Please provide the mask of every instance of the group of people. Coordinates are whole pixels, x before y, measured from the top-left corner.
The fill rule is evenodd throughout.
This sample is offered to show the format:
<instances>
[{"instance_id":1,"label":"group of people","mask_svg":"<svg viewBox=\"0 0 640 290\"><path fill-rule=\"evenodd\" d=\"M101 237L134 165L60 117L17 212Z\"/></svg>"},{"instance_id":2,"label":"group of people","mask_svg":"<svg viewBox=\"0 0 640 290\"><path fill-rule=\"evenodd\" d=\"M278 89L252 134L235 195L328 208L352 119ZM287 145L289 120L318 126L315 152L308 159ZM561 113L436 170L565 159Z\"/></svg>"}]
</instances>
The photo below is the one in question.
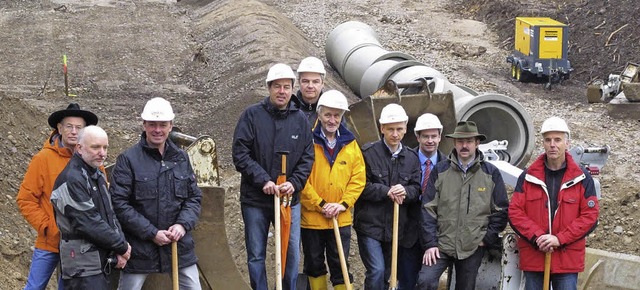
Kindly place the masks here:
<instances>
[{"instance_id":1,"label":"group of people","mask_svg":"<svg viewBox=\"0 0 640 290\"><path fill-rule=\"evenodd\" d=\"M241 209L244 222L248 269L252 289L268 290L265 260L270 223L274 223L274 195L292 195L290 232L285 271L282 282L283 289L296 289L301 245L304 256L303 269L311 290L327 290L327 273L334 289L346 289L345 275L352 281L352 273L342 273L333 221L337 221L343 255L349 257L352 226L356 233L360 256L366 269L364 284L365 290L388 289L391 271L394 207L398 208L398 289L438 289L440 276L451 265L455 272L455 289L475 289L478 271L486 250L501 247L500 234L509 223L519 237L521 269L525 272L526 289L542 289L545 255L551 255L550 279L554 289L577 289L577 273L584 270L585 237L596 228L599 207L592 179L587 170L575 163L568 152L570 132L565 120L553 116L544 122L540 131L545 151L520 177L510 203L500 170L486 160L478 145L487 138L473 121L458 122L452 133L445 136L452 139L455 148L447 155L438 149L444 129L437 116L428 113L418 117L414 130L418 148L409 148L402 143L409 118L400 104L389 104L382 109L378 122L382 140L359 146L342 118L349 109L346 97L337 90L324 90L325 68L320 58L308 57L301 61L295 74L291 66L281 63L273 65L267 73L266 83L269 95L243 112L236 126L232 146L233 162L241 177ZM282 168L286 168L287 182L275 184ZM287 165L282 167L281 152L288 152ZM299 90L293 94L297 82Z\"/></svg>"},{"instance_id":2,"label":"group of people","mask_svg":"<svg viewBox=\"0 0 640 290\"><path fill-rule=\"evenodd\" d=\"M153 98L147 102L141 115L143 130L139 142L120 154L108 178L103 166L109 146L107 132L97 125L99 119L94 113L82 109L75 103L50 115L48 123L54 130L30 163L17 196L17 202L21 212L38 233L30 270L25 289L45 289L56 267L61 266L57 289L83 289L110 290L109 273L115 268L121 269L118 290L141 289L148 275L154 273L166 273L171 271L171 243L177 243L179 255L179 279L181 289L201 289L193 239L191 232L199 218L201 195L187 154L168 139L173 124L174 114L170 103L162 98Z\"/></svg>"},{"instance_id":3,"label":"group of people","mask_svg":"<svg viewBox=\"0 0 640 290\"><path fill-rule=\"evenodd\" d=\"M279 63L270 67L266 79L268 96L241 113L233 135L232 152L235 168L241 174L240 195L249 276L252 289L267 290L266 258L269 229L275 218L274 196L291 195L291 216L286 265L282 281L283 289L296 289L301 246L304 254L303 269L312 290L327 289L327 273L334 289L344 289L353 278L351 273L343 273L334 228L336 223L344 257L349 257L352 226L356 233L360 256L366 269L364 290L388 289L391 270L394 210L398 216L398 289L437 289L441 274L452 265L455 270L455 289L474 289L478 269L486 250L500 245L500 234L508 223L519 236L520 266L526 279L526 289L542 289L545 256L551 256L550 274L554 289L576 289L577 273L584 270L585 237L596 227L599 208L591 175L574 162L567 150L570 143L570 131L565 121L556 117L548 118L540 127L544 151L519 178L510 203L500 171L485 158L478 145L486 139L472 120L459 122L451 134L444 136L453 140L454 148L447 154L439 150L443 127L437 116L428 113L419 117L413 130L418 144L418 148L409 148L402 143L409 118L400 104L389 104L382 109L378 122L382 140L360 146L345 124L344 115L349 109L347 98L337 90L324 90L325 67L319 58L309 57L301 61L295 73L289 65ZM192 232L199 217L201 196L188 156L168 138L175 116L169 102L161 98L153 98L147 102L141 115L143 131L139 142L119 155L108 178L103 167L108 147L107 133L97 125L99 117L73 103L48 117L53 132L30 163L17 197L21 212L38 233L26 289L44 289L56 266L61 265L59 289L109 289L108 273L112 267L121 268L119 289L140 289L149 274L170 272L171 242L178 245L181 289L200 289ZM286 168L286 182L276 182L282 168ZM286 165L280 155L287 152ZM299 90L293 94L297 82Z\"/></svg>"}]
</instances>

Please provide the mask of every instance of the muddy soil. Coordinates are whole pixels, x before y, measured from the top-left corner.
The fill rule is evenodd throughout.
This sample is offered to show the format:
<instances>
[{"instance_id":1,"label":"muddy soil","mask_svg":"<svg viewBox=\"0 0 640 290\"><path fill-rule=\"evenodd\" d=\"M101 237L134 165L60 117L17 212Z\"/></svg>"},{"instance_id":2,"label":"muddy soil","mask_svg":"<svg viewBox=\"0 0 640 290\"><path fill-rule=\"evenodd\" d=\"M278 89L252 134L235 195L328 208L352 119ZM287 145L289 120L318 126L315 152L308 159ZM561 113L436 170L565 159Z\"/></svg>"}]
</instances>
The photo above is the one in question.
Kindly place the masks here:
<instances>
[{"instance_id":1,"label":"muddy soil","mask_svg":"<svg viewBox=\"0 0 640 290\"><path fill-rule=\"evenodd\" d=\"M231 137L237 118L244 108L266 96L264 81L268 67L278 61L295 66L303 58L312 54L324 60L324 42L329 32L340 23L351 20L361 21L373 26L386 49L406 52L446 75L452 83L462 84L481 92L495 92L508 95L524 106L537 129L545 118L554 115L566 118L572 129L573 143L579 145L609 145L612 149L609 161L600 176L603 194L600 226L588 240L590 247L636 255L640 254L640 244L635 236L640 223L639 200L640 159L634 154L640 139L640 120L610 116L608 104L587 104L585 94L586 83L596 77L605 78L638 55L638 9L632 1L619 1L615 4L596 4L591 1L539 1L535 3L478 0L453 2L437 0L351 1L266 0L210 1L205 0L159 1L103 0L42 0L38 1L6 0L0 5L0 117L0 269L0 289L18 289L23 286L28 272L35 232L16 209L15 197L31 156L36 153L49 133L46 119L50 113L74 102L96 113L110 137L109 164L123 149L137 142L141 127L139 116L145 101L154 96L163 96L171 101L177 116L175 125L193 135L212 135L218 144L223 185L227 187L226 217L228 240L240 271L247 277L242 220L239 213L238 196L239 178L231 163L230 152ZM570 59L576 70L573 78L547 92L538 83L518 83L511 80L505 59L511 48L514 15L554 16L572 27ZM350 256L357 290L362 286L364 272L354 239ZM335 71L328 67L326 86L347 92L351 102L357 101ZM75 97L65 96L61 61L63 53L69 56L70 91Z\"/></svg>"}]
</instances>

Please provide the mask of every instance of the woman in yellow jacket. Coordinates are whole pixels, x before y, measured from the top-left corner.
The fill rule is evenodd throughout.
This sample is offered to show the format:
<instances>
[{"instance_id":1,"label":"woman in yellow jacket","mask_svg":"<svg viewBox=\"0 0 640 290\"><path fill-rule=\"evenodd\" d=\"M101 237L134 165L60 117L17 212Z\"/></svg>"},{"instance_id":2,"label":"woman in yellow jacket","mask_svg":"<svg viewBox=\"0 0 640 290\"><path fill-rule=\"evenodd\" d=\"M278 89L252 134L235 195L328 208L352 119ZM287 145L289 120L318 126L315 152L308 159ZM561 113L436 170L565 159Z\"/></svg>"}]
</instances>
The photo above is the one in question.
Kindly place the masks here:
<instances>
[{"instance_id":1,"label":"woman in yellow jacket","mask_svg":"<svg viewBox=\"0 0 640 290\"><path fill-rule=\"evenodd\" d=\"M325 254L330 273L330 280L334 288L339 290L346 289L340 264L339 256L333 229L333 218L337 218L345 258L349 256L352 218L351 209L364 188L366 180L365 164L362 154L353 134L341 122L342 116L348 109L348 105L345 95L335 90L330 90L321 95L317 105L318 121L313 131L315 160L311 173L301 195L301 238L304 256L304 272L309 278L309 283L312 290L323 290L327 289L326 277ZM349 275L350 281L353 276Z\"/></svg>"}]
</instances>

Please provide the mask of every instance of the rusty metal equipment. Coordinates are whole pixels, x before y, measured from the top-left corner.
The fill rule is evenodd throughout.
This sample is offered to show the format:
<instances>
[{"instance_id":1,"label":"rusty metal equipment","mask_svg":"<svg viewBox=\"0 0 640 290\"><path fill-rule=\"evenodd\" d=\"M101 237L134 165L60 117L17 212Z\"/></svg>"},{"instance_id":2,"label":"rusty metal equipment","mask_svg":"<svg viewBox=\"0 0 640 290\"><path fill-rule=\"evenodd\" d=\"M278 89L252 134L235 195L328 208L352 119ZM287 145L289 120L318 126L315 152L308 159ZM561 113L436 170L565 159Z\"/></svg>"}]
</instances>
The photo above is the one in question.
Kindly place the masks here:
<instances>
[{"instance_id":1,"label":"rusty metal equipment","mask_svg":"<svg viewBox=\"0 0 640 290\"><path fill-rule=\"evenodd\" d=\"M393 103L401 104L409 117L408 128L413 128L418 117L422 114L427 112L432 113L438 117L443 125L444 129L443 133L452 132L456 123L452 93L440 94L433 94L429 91L427 81L422 79L421 81L402 83L396 83L393 81L387 81L385 85L373 94L364 98L359 102L353 104L349 106L350 111L345 114L347 125L354 134L359 144L364 144L375 141L380 140L381 136L377 121L383 108L388 104ZM403 144L412 147L417 146L417 140L413 134L409 133L404 135ZM443 138L440 145L443 150L451 150L452 144L447 138ZM405 95L399 95L399 89L410 89L415 90L415 94Z\"/></svg>"},{"instance_id":2,"label":"rusty metal equipment","mask_svg":"<svg viewBox=\"0 0 640 290\"><path fill-rule=\"evenodd\" d=\"M620 74L610 74L607 82L597 79L593 80L587 87L587 98L589 103L594 103L605 102L609 99L621 95L630 102L636 102L640 101L640 86L639 79L640 65L628 61L624 68Z\"/></svg>"}]
</instances>

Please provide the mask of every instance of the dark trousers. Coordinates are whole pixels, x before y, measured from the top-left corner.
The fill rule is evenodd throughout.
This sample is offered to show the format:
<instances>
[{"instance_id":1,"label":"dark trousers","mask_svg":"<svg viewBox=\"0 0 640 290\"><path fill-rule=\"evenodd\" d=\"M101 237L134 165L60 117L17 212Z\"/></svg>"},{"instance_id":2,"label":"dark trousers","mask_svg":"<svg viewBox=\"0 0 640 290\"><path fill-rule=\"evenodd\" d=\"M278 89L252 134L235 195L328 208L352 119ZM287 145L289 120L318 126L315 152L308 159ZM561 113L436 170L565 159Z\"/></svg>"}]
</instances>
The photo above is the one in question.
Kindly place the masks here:
<instances>
[{"instance_id":1,"label":"dark trousers","mask_svg":"<svg viewBox=\"0 0 640 290\"><path fill-rule=\"evenodd\" d=\"M440 277L445 270L451 265L454 264L456 281L455 284L455 290L474 290L479 267L480 267L485 251L484 247L478 247L475 253L465 259L456 259L440 251L440 258L437 260L435 265L429 266L423 264L418 276L417 289L424 290L437 290Z\"/></svg>"},{"instance_id":2,"label":"dark trousers","mask_svg":"<svg viewBox=\"0 0 640 290\"><path fill-rule=\"evenodd\" d=\"M68 279L62 279L63 290L84 290L88 289L95 290L110 290L110 283L108 277L104 274L95 275L86 277L80 277Z\"/></svg>"},{"instance_id":3,"label":"dark trousers","mask_svg":"<svg viewBox=\"0 0 640 290\"><path fill-rule=\"evenodd\" d=\"M418 273L421 269L423 256L424 252L418 242L416 242L413 247L405 248L399 245L398 252L398 290L414 290L417 282Z\"/></svg>"},{"instance_id":4,"label":"dark trousers","mask_svg":"<svg viewBox=\"0 0 640 290\"><path fill-rule=\"evenodd\" d=\"M302 227L301 232L301 238L304 256L304 263L303 270L305 274L311 277L318 277L327 274L327 268L325 265L325 252L326 254L326 263L328 266L330 274L330 280L333 285L345 284L341 267L335 235L333 229L323 230L306 229ZM340 235L345 259L349 258L351 231L351 226L345 226L339 228ZM349 274L350 281L353 281L351 274ZM347 259L347 268L349 268L349 264Z\"/></svg>"}]
</instances>

